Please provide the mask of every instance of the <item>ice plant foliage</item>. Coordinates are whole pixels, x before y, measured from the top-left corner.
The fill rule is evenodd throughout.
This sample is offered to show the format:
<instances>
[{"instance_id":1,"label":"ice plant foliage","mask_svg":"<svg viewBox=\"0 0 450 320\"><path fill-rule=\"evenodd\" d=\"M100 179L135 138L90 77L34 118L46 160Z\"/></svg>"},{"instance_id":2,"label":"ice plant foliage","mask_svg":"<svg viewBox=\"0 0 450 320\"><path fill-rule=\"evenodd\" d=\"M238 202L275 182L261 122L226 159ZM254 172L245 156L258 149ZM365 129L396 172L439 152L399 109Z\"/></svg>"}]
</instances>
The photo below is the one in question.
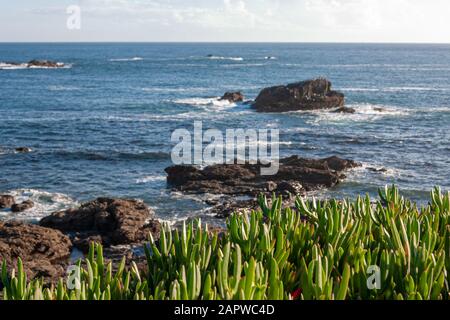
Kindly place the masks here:
<instances>
[{"instance_id":1,"label":"ice plant foliage","mask_svg":"<svg viewBox=\"0 0 450 320\"><path fill-rule=\"evenodd\" d=\"M17 264L17 271L8 272L6 264L2 266L1 278L4 299L86 300L145 299L226 299L246 299L250 300L271 299L431 299L448 300L450 296L448 277L450 266L450 193L444 194L437 188L432 191L429 205L421 208L401 196L395 187L380 190L380 200L372 202L369 196L359 197L354 201L322 201L297 198L295 209L282 209L282 199L273 197L270 206L265 196L259 199L261 210L247 215L234 215L227 222L228 231L222 234L211 232L198 221L175 231L164 225L159 242L150 238L145 247L148 269L141 273L134 262L128 269L124 261L116 268L104 262L101 245L92 244L87 258L77 263L81 270L78 289L69 289L62 278L57 285L46 286L38 279L28 282L20 258ZM380 289L369 289L367 270L375 265L380 272Z\"/></svg>"}]
</instances>

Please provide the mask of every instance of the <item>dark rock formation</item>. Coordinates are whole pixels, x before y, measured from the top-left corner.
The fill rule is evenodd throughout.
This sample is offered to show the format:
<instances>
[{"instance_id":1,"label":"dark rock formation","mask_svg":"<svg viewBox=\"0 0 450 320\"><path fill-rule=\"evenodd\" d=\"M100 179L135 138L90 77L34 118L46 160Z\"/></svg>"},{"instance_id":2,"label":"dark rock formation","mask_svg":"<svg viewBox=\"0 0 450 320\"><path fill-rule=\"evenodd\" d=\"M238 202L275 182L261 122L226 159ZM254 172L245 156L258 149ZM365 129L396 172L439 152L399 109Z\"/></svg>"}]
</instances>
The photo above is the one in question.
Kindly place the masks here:
<instances>
[{"instance_id":1,"label":"dark rock formation","mask_svg":"<svg viewBox=\"0 0 450 320\"><path fill-rule=\"evenodd\" d=\"M352 114L356 113L356 110L353 108L343 107L341 107L339 108L333 112L336 113L345 113Z\"/></svg>"},{"instance_id":2,"label":"dark rock formation","mask_svg":"<svg viewBox=\"0 0 450 320\"><path fill-rule=\"evenodd\" d=\"M177 190L190 193L206 193L230 195L247 195L254 196L260 193L276 193L285 194L313 190L325 187L332 187L339 183L346 176L342 173L347 169L359 166L356 162L335 157L320 160L306 159L295 156L280 160L279 172L273 176L264 176L260 175L262 164L252 165L248 164L242 165L216 165L207 167L201 170L193 166L173 166L166 169L168 176L167 183Z\"/></svg>"},{"instance_id":3,"label":"dark rock formation","mask_svg":"<svg viewBox=\"0 0 450 320\"><path fill-rule=\"evenodd\" d=\"M74 243L80 250L86 251L91 241L99 242L106 246L115 245L140 243L147 240L149 232L153 234L155 238L159 238L160 225L158 221L152 219L154 214L143 202L135 200L125 200L117 199L99 198L97 200L83 204L80 208L57 212L41 220L40 225L46 227L60 230L64 232L72 234Z\"/></svg>"},{"instance_id":4,"label":"dark rock formation","mask_svg":"<svg viewBox=\"0 0 450 320\"><path fill-rule=\"evenodd\" d=\"M29 278L44 278L46 283L56 283L57 279L65 275L66 266L68 265L72 245L70 239L59 231L46 228L34 225L29 225L17 222L11 223L4 223L0 222L0 260L5 261L10 269L16 268L18 256L23 260L25 270Z\"/></svg>"},{"instance_id":5,"label":"dark rock formation","mask_svg":"<svg viewBox=\"0 0 450 320\"><path fill-rule=\"evenodd\" d=\"M30 209L34 207L34 202L30 200L26 200L20 204L15 204L11 206L11 208L12 212L17 213L25 211Z\"/></svg>"},{"instance_id":6,"label":"dark rock formation","mask_svg":"<svg viewBox=\"0 0 450 320\"><path fill-rule=\"evenodd\" d=\"M41 67L48 68L59 68L64 67L64 64L52 61L46 60L32 60L27 63L28 68L34 67L38 67L43 68Z\"/></svg>"},{"instance_id":7,"label":"dark rock formation","mask_svg":"<svg viewBox=\"0 0 450 320\"><path fill-rule=\"evenodd\" d=\"M19 147L14 150L18 153L28 153L32 152L32 149L27 147Z\"/></svg>"},{"instance_id":8,"label":"dark rock formation","mask_svg":"<svg viewBox=\"0 0 450 320\"><path fill-rule=\"evenodd\" d=\"M243 94L240 92L227 92L219 99L222 100L226 100L230 102L230 103L243 102L245 98Z\"/></svg>"},{"instance_id":9,"label":"dark rock formation","mask_svg":"<svg viewBox=\"0 0 450 320\"><path fill-rule=\"evenodd\" d=\"M15 200L13 196L9 195L0 195L0 209L9 208L10 208L15 204Z\"/></svg>"},{"instance_id":10,"label":"dark rock formation","mask_svg":"<svg viewBox=\"0 0 450 320\"><path fill-rule=\"evenodd\" d=\"M332 86L331 82L325 79L316 79L290 84L286 86L277 86L264 89L260 92L253 105L253 108L260 112L283 112L307 110L326 109L338 108L344 106L345 97L342 93L330 90Z\"/></svg>"}]
</instances>

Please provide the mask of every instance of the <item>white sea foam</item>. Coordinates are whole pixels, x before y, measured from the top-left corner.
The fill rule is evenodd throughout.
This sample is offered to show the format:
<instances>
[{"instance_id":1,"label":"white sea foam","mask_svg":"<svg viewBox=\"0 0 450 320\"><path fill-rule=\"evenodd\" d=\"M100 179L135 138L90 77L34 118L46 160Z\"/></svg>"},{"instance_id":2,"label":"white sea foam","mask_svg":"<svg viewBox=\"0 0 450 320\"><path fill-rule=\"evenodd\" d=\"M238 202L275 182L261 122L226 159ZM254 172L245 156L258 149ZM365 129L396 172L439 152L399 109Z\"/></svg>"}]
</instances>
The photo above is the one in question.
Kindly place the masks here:
<instances>
[{"instance_id":1,"label":"white sea foam","mask_svg":"<svg viewBox=\"0 0 450 320\"><path fill-rule=\"evenodd\" d=\"M48 87L48 90L53 91L77 91L82 89L80 87L72 86L54 85Z\"/></svg>"},{"instance_id":2,"label":"white sea foam","mask_svg":"<svg viewBox=\"0 0 450 320\"><path fill-rule=\"evenodd\" d=\"M136 184L145 184L153 182L161 182L166 180L166 176L156 175L152 175L154 176L146 176L142 178L136 180Z\"/></svg>"},{"instance_id":3,"label":"white sea foam","mask_svg":"<svg viewBox=\"0 0 450 320\"><path fill-rule=\"evenodd\" d=\"M392 87L372 88L350 87L348 88L341 88L340 91L345 92L388 92L392 93L399 92L406 92L413 91L422 92L420 91L427 92L445 92L450 91L450 87L441 88L431 87Z\"/></svg>"},{"instance_id":4,"label":"white sea foam","mask_svg":"<svg viewBox=\"0 0 450 320\"><path fill-rule=\"evenodd\" d=\"M174 101L175 103L182 104L191 105L200 107L205 108L216 107L214 108L224 109L234 107L238 104L230 102L227 100L220 100L220 97L214 97L212 98L196 98L178 99Z\"/></svg>"},{"instance_id":5,"label":"white sea foam","mask_svg":"<svg viewBox=\"0 0 450 320\"><path fill-rule=\"evenodd\" d=\"M356 112L352 114L346 113L334 113L333 110L320 110L310 111L306 112L317 116L312 120L307 122L314 124L319 124L325 122L331 123L334 122L338 123L341 122L362 122L367 121L369 122L378 120L382 118L389 117L395 117L406 116L410 114L411 110L409 109L390 106L367 104L353 104L346 106L356 110Z\"/></svg>"},{"instance_id":6,"label":"white sea foam","mask_svg":"<svg viewBox=\"0 0 450 320\"><path fill-rule=\"evenodd\" d=\"M212 60L223 60L240 61L244 61L244 58L240 57L234 57L218 56L209 56L208 58Z\"/></svg>"},{"instance_id":7,"label":"white sea foam","mask_svg":"<svg viewBox=\"0 0 450 320\"><path fill-rule=\"evenodd\" d=\"M203 87L179 88L174 88L156 87L145 87L140 89L143 91L148 92L159 92L163 93L168 92L166 93L181 92L204 92L210 90L210 88Z\"/></svg>"},{"instance_id":8,"label":"white sea foam","mask_svg":"<svg viewBox=\"0 0 450 320\"><path fill-rule=\"evenodd\" d=\"M145 60L141 57L133 57L131 58L122 58L110 59L107 61L114 62L127 62L140 61Z\"/></svg>"},{"instance_id":9,"label":"white sea foam","mask_svg":"<svg viewBox=\"0 0 450 320\"><path fill-rule=\"evenodd\" d=\"M57 67L36 66L28 66L28 63L12 64L10 63L0 62L0 70L14 70L35 69L68 69L72 67L74 65L70 64L66 64L62 62L57 62Z\"/></svg>"},{"instance_id":10,"label":"white sea foam","mask_svg":"<svg viewBox=\"0 0 450 320\"><path fill-rule=\"evenodd\" d=\"M16 203L22 203L23 201L30 200L34 202L34 207L21 213L13 213L9 210L0 211L0 220L16 220L30 222L36 222L56 211L67 209L72 207L76 207L78 203L68 196L60 193L53 193L32 189L20 189L6 193L14 196Z\"/></svg>"}]
</instances>

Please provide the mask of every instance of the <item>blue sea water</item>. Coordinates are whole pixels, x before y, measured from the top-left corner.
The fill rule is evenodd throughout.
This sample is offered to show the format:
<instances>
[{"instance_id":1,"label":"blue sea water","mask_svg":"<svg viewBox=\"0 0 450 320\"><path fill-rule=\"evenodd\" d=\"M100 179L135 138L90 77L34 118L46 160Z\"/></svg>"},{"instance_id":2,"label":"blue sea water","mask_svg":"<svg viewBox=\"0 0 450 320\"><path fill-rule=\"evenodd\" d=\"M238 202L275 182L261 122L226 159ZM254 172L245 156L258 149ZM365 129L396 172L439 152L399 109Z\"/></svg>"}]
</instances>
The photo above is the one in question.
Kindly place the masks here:
<instances>
[{"instance_id":1,"label":"blue sea water","mask_svg":"<svg viewBox=\"0 0 450 320\"><path fill-rule=\"evenodd\" d=\"M435 184L450 190L450 45L343 44L0 44L0 193L12 193L20 199L30 198L37 203L34 209L17 216L8 211L0 212L0 219L37 220L53 211L101 196L141 198L153 208L160 219L172 221L204 213L204 204L197 198L171 192L166 187L164 168L171 165L171 133L178 128L193 129L194 120L202 120L205 128L279 128L282 156L297 154L306 157L324 157L335 155L360 161L365 166L349 173L346 181L337 187L319 194L324 197L353 197L358 194L375 193L378 187L394 183L401 187L404 194L418 201L427 201L429 192ZM334 88L345 93L348 106L357 109L356 115L343 115L320 111L282 114L260 114L251 110L249 106L220 103L214 99L229 90L242 90L249 99L253 99L263 87L319 77L328 77L333 83ZM32 59L47 59L67 63L65 69L29 69L8 66L7 61L25 62ZM34 152L26 154L14 153L14 147L30 147ZM376 173L371 169L386 169Z\"/></svg>"}]
</instances>

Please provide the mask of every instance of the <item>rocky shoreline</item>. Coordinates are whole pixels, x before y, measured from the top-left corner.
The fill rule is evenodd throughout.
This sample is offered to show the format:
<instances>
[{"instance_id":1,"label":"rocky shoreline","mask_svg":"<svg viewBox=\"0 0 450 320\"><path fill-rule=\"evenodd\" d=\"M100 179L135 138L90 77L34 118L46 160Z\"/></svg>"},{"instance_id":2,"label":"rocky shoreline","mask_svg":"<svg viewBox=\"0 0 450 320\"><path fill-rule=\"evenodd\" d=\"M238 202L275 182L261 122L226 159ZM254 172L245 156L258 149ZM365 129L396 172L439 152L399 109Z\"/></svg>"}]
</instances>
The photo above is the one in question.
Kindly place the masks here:
<instances>
[{"instance_id":1,"label":"rocky shoreline","mask_svg":"<svg viewBox=\"0 0 450 320\"><path fill-rule=\"evenodd\" d=\"M161 225L150 208L140 200L98 198L79 207L53 213L40 221L38 226L19 222L0 222L0 260L4 260L11 267L17 263L17 258L21 257L25 263L27 275L31 278L42 277L45 282L52 283L62 276L70 262L71 253L76 249L86 254L92 241L104 245L106 259L115 260L125 256L128 262L142 260L142 256L133 254L132 246L140 246L147 241L150 233L155 240L159 238ZM228 195L221 201L207 203L218 218L224 218L235 212L240 213L258 208L256 197L261 193L269 196L274 193L293 200L295 195L318 189L333 187L345 178L345 171L360 165L356 162L335 157L315 160L295 156L280 160L280 169L277 175L269 177L259 175L261 165L219 165L207 167L202 170L192 166L175 166L166 168L168 187L186 193ZM0 208L12 208L17 205L11 195L0 195ZM249 200L242 201L235 199L243 195L250 196Z\"/></svg>"},{"instance_id":2,"label":"rocky shoreline","mask_svg":"<svg viewBox=\"0 0 450 320\"><path fill-rule=\"evenodd\" d=\"M71 254L76 250L86 254L92 241L104 245L106 258L114 260L126 256L128 261L142 259L133 252L133 246L141 246L148 238L150 233L155 240L159 238L161 226L154 213L146 204L139 200L99 198L83 204L79 207L53 213L40 221L38 226L17 222L0 222L0 260L4 260L12 268L20 256L25 263L27 275L31 278L42 277L46 283L52 283L65 274L65 270L71 262ZM346 178L345 172L361 165L354 161L333 157L322 159L310 159L292 156L279 161L279 172L272 176L260 175L262 164L249 164L213 165L202 169L191 165L174 166L166 168L168 189L176 190L185 194L211 194L219 197L218 200L205 202L217 218L225 218L234 213L241 213L258 209L257 197L262 193L270 198L273 194L280 195L285 199L288 206L292 204L296 195L302 195L310 191L334 187ZM351 113L355 110L344 107L344 94L331 90L331 82L325 79L315 79L288 85L263 89L254 102L248 102L257 112L285 112L302 110L331 109L337 108L336 112ZM30 199L18 204L11 195L0 195L0 209L8 208L14 213L25 211L33 207L34 203ZM235 103L245 103L245 96L240 92L227 92L219 99ZM30 61L27 66L58 68L60 64L47 61ZM15 149L16 154L32 152L31 148L21 147Z\"/></svg>"}]
</instances>

